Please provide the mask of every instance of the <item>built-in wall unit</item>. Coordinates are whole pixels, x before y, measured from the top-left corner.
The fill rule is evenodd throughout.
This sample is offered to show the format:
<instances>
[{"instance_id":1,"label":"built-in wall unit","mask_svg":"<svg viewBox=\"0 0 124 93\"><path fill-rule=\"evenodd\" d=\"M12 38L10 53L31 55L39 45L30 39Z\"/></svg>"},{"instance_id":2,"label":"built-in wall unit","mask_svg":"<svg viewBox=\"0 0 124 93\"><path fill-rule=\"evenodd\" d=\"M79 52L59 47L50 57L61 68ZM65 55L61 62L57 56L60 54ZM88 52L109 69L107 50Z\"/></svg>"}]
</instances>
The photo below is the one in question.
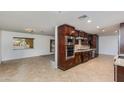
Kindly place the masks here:
<instances>
[{"instance_id":1,"label":"built-in wall unit","mask_svg":"<svg viewBox=\"0 0 124 93\"><path fill-rule=\"evenodd\" d=\"M83 63L88 61L96 57L98 57L98 36L97 34L93 34L87 33L84 31L75 29L75 27L67 24L63 24L63 25L58 26L58 68L63 69L61 70L66 70L72 67L82 63L83 65Z\"/></svg>"}]
</instances>

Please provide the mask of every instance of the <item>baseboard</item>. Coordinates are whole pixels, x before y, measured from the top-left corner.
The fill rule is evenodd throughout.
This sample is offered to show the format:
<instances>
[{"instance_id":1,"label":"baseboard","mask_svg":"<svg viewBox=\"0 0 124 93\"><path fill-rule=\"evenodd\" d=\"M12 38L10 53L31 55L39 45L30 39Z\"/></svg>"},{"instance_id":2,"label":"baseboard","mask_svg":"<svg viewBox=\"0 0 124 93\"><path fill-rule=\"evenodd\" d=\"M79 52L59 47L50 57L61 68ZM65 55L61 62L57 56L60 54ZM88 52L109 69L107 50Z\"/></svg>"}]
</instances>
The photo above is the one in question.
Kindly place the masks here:
<instances>
[{"instance_id":1,"label":"baseboard","mask_svg":"<svg viewBox=\"0 0 124 93\"><path fill-rule=\"evenodd\" d=\"M46 55L41 55L28 57L18 58L5 60L2 60L1 63L7 63L7 61L12 61L19 60L23 59L32 58L43 56L47 56L52 55L54 54L44 54Z\"/></svg>"},{"instance_id":2,"label":"baseboard","mask_svg":"<svg viewBox=\"0 0 124 93\"><path fill-rule=\"evenodd\" d=\"M111 56L115 56L117 55L107 54L98 54L100 55Z\"/></svg>"}]
</instances>

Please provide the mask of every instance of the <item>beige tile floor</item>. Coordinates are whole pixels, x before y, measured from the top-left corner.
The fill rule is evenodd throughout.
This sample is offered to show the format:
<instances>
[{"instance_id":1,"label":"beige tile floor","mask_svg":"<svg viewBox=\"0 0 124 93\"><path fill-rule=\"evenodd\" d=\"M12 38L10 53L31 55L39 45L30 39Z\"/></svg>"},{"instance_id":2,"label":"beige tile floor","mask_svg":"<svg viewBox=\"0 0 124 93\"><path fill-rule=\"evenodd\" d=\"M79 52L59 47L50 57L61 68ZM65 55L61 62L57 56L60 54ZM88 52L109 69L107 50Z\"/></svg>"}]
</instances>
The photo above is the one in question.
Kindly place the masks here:
<instances>
[{"instance_id":1,"label":"beige tile floor","mask_svg":"<svg viewBox=\"0 0 124 93\"><path fill-rule=\"evenodd\" d=\"M39 82L43 81L44 82L57 82L55 81L64 82L113 82L114 75L113 60L113 56L100 55L99 57L91 60L87 62L76 66L66 71L64 71L57 69L52 68L52 67L49 61L51 56L38 57L22 59L18 60L11 61L7 61L6 63L0 65L0 81L3 82L3 81L10 82L19 82L17 81L23 82L27 81L28 82L32 82L34 81Z\"/></svg>"}]
</instances>

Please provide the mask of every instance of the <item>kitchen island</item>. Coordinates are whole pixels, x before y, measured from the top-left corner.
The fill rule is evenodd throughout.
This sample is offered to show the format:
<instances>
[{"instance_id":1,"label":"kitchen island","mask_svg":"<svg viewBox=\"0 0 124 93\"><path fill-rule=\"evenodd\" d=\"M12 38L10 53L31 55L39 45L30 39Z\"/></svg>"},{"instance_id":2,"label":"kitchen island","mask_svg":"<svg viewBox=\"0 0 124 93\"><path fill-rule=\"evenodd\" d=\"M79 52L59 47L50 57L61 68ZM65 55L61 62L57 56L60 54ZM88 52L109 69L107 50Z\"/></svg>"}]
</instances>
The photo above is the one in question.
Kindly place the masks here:
<instances>
[{"instance_id":1,"label":"kitchen island","mask_svg":"<svg viewBox=\"0 0 124 93\"><path fill-rule=\"evenodd\" d=\"M119 82L124 82L124 58L122 57L118 57L114 59L114 81Z\"/></svg>"}]
</instances>

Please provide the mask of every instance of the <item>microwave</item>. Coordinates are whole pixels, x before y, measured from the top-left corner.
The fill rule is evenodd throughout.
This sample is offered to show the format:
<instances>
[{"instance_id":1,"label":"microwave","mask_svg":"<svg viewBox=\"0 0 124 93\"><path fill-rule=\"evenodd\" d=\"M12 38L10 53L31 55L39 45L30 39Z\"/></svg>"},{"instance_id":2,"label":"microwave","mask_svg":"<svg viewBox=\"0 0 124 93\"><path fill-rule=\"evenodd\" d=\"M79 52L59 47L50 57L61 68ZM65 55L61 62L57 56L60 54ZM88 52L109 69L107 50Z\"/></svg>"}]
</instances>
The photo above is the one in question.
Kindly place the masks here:
<instances>
[{"instance_id":1,"label":"microwave","mask_svg":"<svg viewBox=\"0 0 124 93\"><path fill-rule=\"evenodd\" d=\"M75 37L71 36L65 36L65 45L74 45L75 43Z\"/></svg>"}]
</instances>

